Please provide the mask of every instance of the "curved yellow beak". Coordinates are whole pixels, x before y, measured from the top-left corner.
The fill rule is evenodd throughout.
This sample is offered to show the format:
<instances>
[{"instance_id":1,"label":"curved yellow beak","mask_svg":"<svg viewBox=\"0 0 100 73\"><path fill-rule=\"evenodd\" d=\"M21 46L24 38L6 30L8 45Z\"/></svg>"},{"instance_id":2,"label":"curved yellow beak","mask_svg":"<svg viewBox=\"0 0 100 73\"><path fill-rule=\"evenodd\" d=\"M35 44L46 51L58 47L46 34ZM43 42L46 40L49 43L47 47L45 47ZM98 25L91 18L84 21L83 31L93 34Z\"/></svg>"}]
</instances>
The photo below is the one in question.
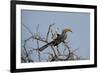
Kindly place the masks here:
<instances>
[{"instance_id":1,"label":"curved yellow beak","mask_svg":"<svg viewBox=\"0 0 100 73\"><path fill-rule=\"evenodd\" d=\"M72 30L67 28L68 29L64 29L64 32L72 32Z\"/></svg>"}]
</instances>

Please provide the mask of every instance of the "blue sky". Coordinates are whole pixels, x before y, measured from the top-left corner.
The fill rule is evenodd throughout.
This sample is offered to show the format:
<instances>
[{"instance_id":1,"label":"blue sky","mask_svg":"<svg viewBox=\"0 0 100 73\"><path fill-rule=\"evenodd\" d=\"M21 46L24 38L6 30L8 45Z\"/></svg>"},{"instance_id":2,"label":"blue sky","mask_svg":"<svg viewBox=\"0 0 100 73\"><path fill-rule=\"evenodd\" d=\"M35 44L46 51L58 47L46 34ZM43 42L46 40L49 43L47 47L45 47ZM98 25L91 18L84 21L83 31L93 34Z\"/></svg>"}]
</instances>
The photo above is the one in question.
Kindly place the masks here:
<instances>
[{"instance_id":1,"label":"blue sky","mask_svg":"<svg viewBox=\"0 0 100 73\"><path fill-rule=\"evenodd\" d=\"M21 13L21 17L22 33L22 40L24 40L30 36L29 31L28 33L27 28L26 30L24 26L23 28L23 24L27 26L33 33L36 33L36 28L38 25L39 23L39 28L38 32L39 31L41 36L46 36L47 30L48 30L48 26L51 24L55 24L54 26L55 28L59 28L59 31L57 32L61 33L61 32L64 28L68 28L72 29L73 32L68 34L69 39L70 41L70 45L72 49L73 50L79 48L75 53L76 54L84 58L89 59L90 57L90 15L89 13L69 12L59 12L47 11L43 11L27 10L22 10ZM31 41L28 46L34 47L37 45ZM31 58L36 58L36 54L31 56L33 57ZM44 43L40 45L40 46L44 45ZM48 51L49 51L49 49L45 50ZM50 48L49 46L48 48Z\"/></svg>"}]
</instances>

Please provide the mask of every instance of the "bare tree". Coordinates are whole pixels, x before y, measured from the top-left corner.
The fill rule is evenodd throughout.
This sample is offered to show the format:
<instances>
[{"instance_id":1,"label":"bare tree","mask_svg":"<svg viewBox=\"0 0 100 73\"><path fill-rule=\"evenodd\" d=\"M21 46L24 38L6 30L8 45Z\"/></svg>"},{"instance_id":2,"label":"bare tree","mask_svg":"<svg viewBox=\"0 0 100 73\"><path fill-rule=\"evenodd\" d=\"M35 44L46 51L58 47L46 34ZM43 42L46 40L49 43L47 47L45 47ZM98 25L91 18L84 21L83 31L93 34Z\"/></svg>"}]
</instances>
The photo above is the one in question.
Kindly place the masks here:
<instances>
[{"instance_id":1,"label":"bare tree","mask_svg":"<svg viewBox=\"0 0 100 73\"><path fill-rule=\"evenodd\" d=\"M50 24L48 29L47 32L46 36L40 36L39 27L39 23L36 28L36 32L35 34L33 33L32 32L26 25L23 25L31 35L31 36L26 39L22 40L22 44L21 57L21 61L22 63L33 62L40 62L44 61L48 62L55 61L63 61L72 60L76 60L81 59L79 56L74 53L77 49L76 48L73 52L70 46L69 45L70 40L69 42L67 37L67 40L65 41L61 44L63 47L59 47L59 44L58 46L50 45L50 48L48 48L52 50L50 52L44 51L46 52L42 51L39 51L40 46L41 47L39 43L43 43L48 44L49 42L48 38L49 40L49 36L51 40L54 40L57 36L58 31L55 31L58 29L53 29L54 24ZM29 41L31 40L36 42L34 42L37 46L37 48L29 47L31 46L27 47L26 48L27 42L31 42ZM35 60L35 58L37 55L37 60ZM34 52L37 54L33 55L33 53ZM43 57L46 56L48 57Z\"/></svg>"}]
</instances>

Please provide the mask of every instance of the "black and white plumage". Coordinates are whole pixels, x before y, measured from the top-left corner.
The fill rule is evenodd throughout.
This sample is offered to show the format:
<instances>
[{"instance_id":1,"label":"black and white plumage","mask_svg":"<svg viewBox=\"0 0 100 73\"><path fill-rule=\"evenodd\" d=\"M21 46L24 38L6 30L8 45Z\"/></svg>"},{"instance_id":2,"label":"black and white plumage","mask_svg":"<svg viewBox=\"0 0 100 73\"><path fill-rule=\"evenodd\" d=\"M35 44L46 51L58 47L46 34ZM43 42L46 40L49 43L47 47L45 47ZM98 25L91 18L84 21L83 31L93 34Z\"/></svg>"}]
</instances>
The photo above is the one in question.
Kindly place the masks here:
<instances>
[{"instance_id":1,"label":"black and white plumage","mask_svg":"<svg viewBox=\"0 0 100 73\"><path fill-rule=\"evenodd\" d=\"M56 46L60 44L62 41L63 43L65 39L66 41L67 36L66 32L72 32L72 30L70 29L64 29L61 34L57 34L57 38L43 46L38 49L39 51L43 51L45 49L49 46L51 45Z\"/></svg>"}]
</instances>

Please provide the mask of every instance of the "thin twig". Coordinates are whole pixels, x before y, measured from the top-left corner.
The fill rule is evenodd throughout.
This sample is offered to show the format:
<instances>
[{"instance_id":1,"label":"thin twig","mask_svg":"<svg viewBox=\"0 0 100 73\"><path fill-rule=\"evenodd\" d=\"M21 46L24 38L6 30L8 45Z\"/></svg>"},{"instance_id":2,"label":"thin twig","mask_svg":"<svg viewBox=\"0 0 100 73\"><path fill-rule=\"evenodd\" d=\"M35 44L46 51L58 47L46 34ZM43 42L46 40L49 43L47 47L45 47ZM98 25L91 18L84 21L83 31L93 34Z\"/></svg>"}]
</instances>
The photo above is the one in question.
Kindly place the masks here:
<instances>
[{"instance_id":1,"label":"thin twig","mask_svg":"<svg viewBox=\"0 0 100 73\"><path fill-rule=\"evenodd\" d=\"M38 54L39 62L41 62L40 55L40 51L38 51ZM38 30L39 28L39 23L36 30L37 34L39 34ZM37 48L39 48L39 40L37 40Z\"/></svg>"},{"instance_id":2,"label":"thin twig","mask_svg":"<svg viewBox=\"0 0 100 73\"><path fill-rule=\"evenodd\" d=\"M27 51L25 46L27 41L25 41L24 44L23 48L24 48L26 54L26 58L28 61L29 63L29 55Z\"/></svg>"},{"instance_id":3,"label":"thin twig","mask_svg":"<svg viewBox=\"0 0 100 73\"><path fill-rule=\"evenodd\" d=\"M54 55L57 59L57 54L55 50L53 49L55 49L52 44L51 47L54 53Z\"/></svg>"},{"instance_id":4,"label":"thin twig","mask_svg":"<svg viewBox=\"0 0 100 73\"><path fill-rule=\"evenodd\" d=\"M48 32L47 31L46 42L48 39L49 34L51 27L55 24L50 24L52 25L49 25Z\"/></svg>"},{"instance_id":5,"label":"thin twig","mask_svg":"<svg viewBox=\"0 0 100 73\"><path fill-rule=\"evenodd\" d=\"M63 51L63 55L65 53L67 49L66 50L66 46ZM69 41L65 43L67 44L68 46ZM62 44L65 46L65 44L63 42Z\"/></svg>"},{"instance_id":6,"label":"thin twig","mask_svg":"<svg viewBox=\"0 0 100 73\"><path fill-rule=\"evenodd\" d=\"M43 38L38 37L40 38L38 38L34 36L32 36L32 38L43 42L47 43L47 41L42 39Z\"/></svg>"},{"instance_id":7,"label":"thin twig","mask_svg":"<svg viewBox=\"0 0 100 73\"><path fill-rule=\"evenodd\" d=\"M66 59L67 61L70 57L70 53L71 54L70 48L66 43L65 41L63 42L67 49L68 49L69 53L67 58Z\"/></svg>"}]
</instances>

